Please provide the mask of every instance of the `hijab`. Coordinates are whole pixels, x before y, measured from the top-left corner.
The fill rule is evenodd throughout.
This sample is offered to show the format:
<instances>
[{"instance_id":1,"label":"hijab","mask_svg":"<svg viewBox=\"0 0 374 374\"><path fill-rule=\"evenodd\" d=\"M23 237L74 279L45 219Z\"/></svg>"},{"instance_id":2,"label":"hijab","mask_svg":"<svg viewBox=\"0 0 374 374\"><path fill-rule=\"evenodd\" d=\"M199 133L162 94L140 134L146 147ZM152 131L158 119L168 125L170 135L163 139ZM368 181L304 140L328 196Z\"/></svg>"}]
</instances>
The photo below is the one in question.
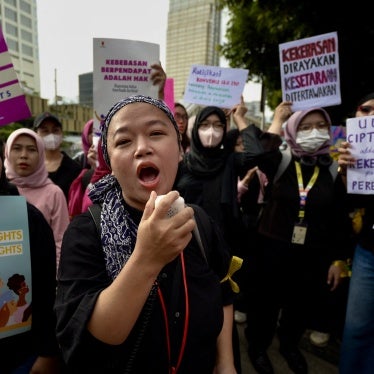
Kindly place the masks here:
<instances>
[{"instance_id":1,"label":"hijab","mask_svg":"<svg viewBox=\"0 0 374 374\"><path fill-rule=\"evenodd\" d=\"M296 142L296 138L297 130L301 122L305 116L313 112L320 112L323 116L331 129L331 121L330 117L326 111L322 108L308 108L310 109L295 112L290 116L285 125L284 130L284 136L287 143L291 150L292 154L298 157L308 156L311 157L315 157L321 155L330 154L330 148L332 143L331 138L331 132L329 128L330 140L326 141L321 147L312 153L304 151Z\"/></svg>"},{"instance_id":2,"label":"hijab","mask_svg":"<svg viewBox=\"0 0 374 374\"><path fill-rule=\"evenodd\" d=\"M97 157L98 165L95 169L91 178L90 183L94 183L96 182L103 177L111 172L111 171L108 167L104 159L102 149L101 143L101 139L99 139L97 151Z\"/></svg>"},{"instance_id":3,"label":"hijab","mask_svg":"<svg viewBox=\"0 0 374 374\"><path fill-rule=\"evenodd\" d=\"M100 125L102 141L102 146L103 156L106 163L110 168L110 161L107 149L107 141L108 131L109 125L114 115L123 107L132 103L146 103L154 106L161 110L165 113L172 123L177 133L180 148L181 148L180 139L180 134L178 126L174 118L173 114L165 103L161 100L146 96L140 95L134 95L121 100L112 106L112 107L107 114L104 121L102 121Z\"/></svg>"},{"instance_id":4,"label":"hijab","mask_svg":"<svg viewBox=\"0 0 374 374\"><path fill-rule=\"evenodd\" d=\"M89 136L92 132L93 126L93 119L89 119L84 126L81 137L82 142L82 146L83 150L85 156L87 156L89 150L91 145L89 141Z\"/></svg>"},{"instance_id":5,"label":"hijab","mask_svg":"<svg viewBox=\"0 0 374 374\"><path fill-rule=\"evenodd\" d=\"M41 137L34 131L27 128L20 128L20 129L13 131L8 138L6 143L5 152L5 159L4 163L6 174L6 176L10 182L18 187L23 188L34 188L41 187L45 185L53 183L48 177L48 173L45 164L45 150L44 143ZM28 176L20 176L16 173L9 160L10 151L15 140L19 135L25 135L29 136L35 140L38 152L39 157L38 162L36 169L33 173Z\"/></svg>"},{"instance_id":6,"label":"hijab","mask_svg":"<svg viewBox=\"0 0 374 374\"><path fill-rule=\"evenodd\" d=\"M373 100L374 98L374 92L368 94L363 97L358 101L354 111L356 111L357 107L361 105L370 100Z\"/></svg>"},{"instance_id":7,"label":"hijab","mask_svg":"<svg viewBox=\"0 0 374 374\"><path fill-rule=\"evenodd\" d=\"M229 153L224 146L226 134L226 116L222 109L214 106L209 106L202 109L197 115L192 129L190 150L186 155L185 160L187 169L193 174L200 176L211 176L217 174L217 172L223 168L226 162ZM224 133L221 142L216 147L210 148L204 147L201 142L198 132L200 124L208 117L213 114L216 114L219 118L220 122L224 125Z\"/></svg>"}]
</instances>

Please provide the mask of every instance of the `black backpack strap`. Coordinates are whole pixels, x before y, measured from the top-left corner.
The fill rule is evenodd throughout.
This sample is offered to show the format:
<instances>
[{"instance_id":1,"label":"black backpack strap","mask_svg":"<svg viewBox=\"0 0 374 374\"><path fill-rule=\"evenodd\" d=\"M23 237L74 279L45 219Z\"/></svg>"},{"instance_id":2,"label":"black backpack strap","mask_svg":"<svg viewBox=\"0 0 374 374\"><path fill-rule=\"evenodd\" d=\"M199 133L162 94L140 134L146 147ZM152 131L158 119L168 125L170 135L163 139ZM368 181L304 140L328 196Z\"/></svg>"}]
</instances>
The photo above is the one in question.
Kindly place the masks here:
<instances>
[{"instance_id":1,"label":"black backpack strap","mask_svg":"<svg viewBox=\"0 0 374 374\"><path fill-rule=\"evenodd\" d=\"M100 222L101 216L101 205L99 204L94 204L90 206L89 205L88 209L95 223L99 236L101 236L101 226Z\"/></svg>"},{"instance_id":2,"label":"black backpack strap","mask_svg":"<svg viewBox=\"0 0 374 374\"><path fill-rule=\"evenodd\" d=\"M81 182L81 186L83 190L84 191L85 191L90 182L92 176L94 172L94 169L90 168L92 169L85 170L87 171L83 174Z\"/></svg>"}]
</instances>

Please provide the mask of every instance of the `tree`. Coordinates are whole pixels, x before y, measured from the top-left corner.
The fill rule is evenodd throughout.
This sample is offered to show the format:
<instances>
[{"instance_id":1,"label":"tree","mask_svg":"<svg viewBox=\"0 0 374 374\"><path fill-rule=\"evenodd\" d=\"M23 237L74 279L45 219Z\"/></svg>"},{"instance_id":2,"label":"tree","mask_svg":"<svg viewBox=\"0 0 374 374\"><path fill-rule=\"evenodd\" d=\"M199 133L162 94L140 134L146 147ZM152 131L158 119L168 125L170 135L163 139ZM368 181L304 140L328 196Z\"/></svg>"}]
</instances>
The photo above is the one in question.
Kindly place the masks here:
<instances>
[{"instance_id":1,"label":"tree","mask_svg":"<svg viewBox=\"0 0 374 374\"><path fill-rule=\"evenodd\" d=\"M371 47L373 42L374 30L371 13L366 1L360 0L349 2L318 0L238 0L218 0L222 8L226 7L229 12L229 20L226 31L226 38L227 42L219 47L221 54L228 60L230 67L245 68L249 70L249 79L263 83L267 94L267 103L273 110L281 100L281 88L279 64L279 44L286 42L331 32L337 31L339 45L340 79L342 101L341 105L326 108L335 124L344 123L345 119L351 115L359 98L370 92L374 92L374 76L372 67L374 66L374 53Z\"/></svg>"}]
</instances>

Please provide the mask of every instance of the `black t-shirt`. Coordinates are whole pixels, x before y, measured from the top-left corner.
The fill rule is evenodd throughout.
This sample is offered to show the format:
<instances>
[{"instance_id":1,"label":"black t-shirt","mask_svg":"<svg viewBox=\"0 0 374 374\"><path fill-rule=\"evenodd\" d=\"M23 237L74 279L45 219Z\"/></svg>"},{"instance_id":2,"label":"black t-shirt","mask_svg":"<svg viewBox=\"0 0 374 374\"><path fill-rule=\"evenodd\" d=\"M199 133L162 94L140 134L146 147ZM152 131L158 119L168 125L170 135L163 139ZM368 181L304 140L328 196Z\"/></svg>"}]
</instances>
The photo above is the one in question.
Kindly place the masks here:
<instances>
[{"instance_id":1,"label":"black t-shirt","mask_svg":"<svg viewBox=\"0 0 374 374\"><path fill-rule=\"evenodd\" d=\"M70 157L63 151L63 158L59 167L56 171L49 173L49 178L57 185L61 188L64 193L67 201L68 199L68 195L70 186L74 180L80 173L82 169L79 164Z\"/></svg>"},{"instance_id":2,"label":"black t-shirt","mask_svg":"<svg viewBox=\"0 0 374 374\"><path fill-rule=\"evenodd\" d=\"M62 348L64 358L68 364L69 373L122 373L137 343L139 329L144 332L135 357L133 370L137 373L168 373L168 357L166 345L165 321L159 295L156 295L148 321L145 325L136 325L127 340L122 344L115 346L104 344L89 334L86 326L100 292L112 282L107 273L103 251L95 224L88 212L74 217L65 234L62 246L56 304L55 308L57 316L57 335ZM232 304L233 295L228 282L219 283L228 268L229 251L213 227L208 236L212 241L208 240L213 251L211 257L214 264L210 268L193 238L184 251L189 308L188 331L185 351L179 373L205 373L212 372L216 356L216 339L221 330L223 318L223 305ZM169 331L173 360L178 355L182 339L186 310L184 284L181 274L179 258L166 266L159 275L159 284L165 303L170 324Z\"/></svg>"}]
</instances>

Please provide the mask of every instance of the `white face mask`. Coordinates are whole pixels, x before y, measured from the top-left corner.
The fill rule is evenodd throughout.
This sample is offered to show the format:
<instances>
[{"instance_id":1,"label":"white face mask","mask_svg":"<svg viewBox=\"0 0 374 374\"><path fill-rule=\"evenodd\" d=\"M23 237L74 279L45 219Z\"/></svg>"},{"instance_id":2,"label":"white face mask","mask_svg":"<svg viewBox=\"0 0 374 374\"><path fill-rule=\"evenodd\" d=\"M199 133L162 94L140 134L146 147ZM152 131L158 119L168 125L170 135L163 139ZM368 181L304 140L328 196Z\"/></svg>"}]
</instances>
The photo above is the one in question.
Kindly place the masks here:
<instances>
[{"instance_id":1,"label":"white face mask","mask_svg":"<svg viewBox=\"0 0 374 374\"><path fill-rule=\"evenodd\" d=\"M310 152L310 153L314 152L320 148L324 143L330 139L329 131L327 129L321 130L314 129L311 131L301 131L297 132L296 139L296 143L306 152Z\"/></svg>"},{"instance_id":2,"label":"white face mask","mask_svg":"<svg viewBox=\"0 0 374 374\"><path fill-rule=\"evenodd\" d=\"M46 151L47 150L56 150L61 145L62 141L62 135L50 134L48 135L43 137L43 139Z\"/></svg>"},{"instance_id":3,"label":"white face mask","mask_svg":"<svg viewBox=\"0 0 374 374\"><path fill-rule=\"evenodd\" d=\"M222 140L223 135L224 131L223 126L218 129L211 126L207 128L199 128L198 131L199 136L201 142L204 147L211 148L218 146Z\"/></svg>"}]
</instances>

